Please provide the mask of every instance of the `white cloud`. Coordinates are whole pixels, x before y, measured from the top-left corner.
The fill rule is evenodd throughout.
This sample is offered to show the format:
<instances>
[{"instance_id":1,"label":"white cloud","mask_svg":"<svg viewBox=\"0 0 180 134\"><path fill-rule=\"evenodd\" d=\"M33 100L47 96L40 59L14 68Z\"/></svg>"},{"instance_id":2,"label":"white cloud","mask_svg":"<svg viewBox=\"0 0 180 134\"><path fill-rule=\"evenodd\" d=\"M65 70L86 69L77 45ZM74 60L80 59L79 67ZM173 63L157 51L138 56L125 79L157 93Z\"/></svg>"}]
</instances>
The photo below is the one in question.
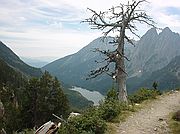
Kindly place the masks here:
<instances>
[{"instance_id":1,"label":"white cloud","mask_svg":"<svg viewBox=\"0 0 180 134\"><path fill-rule=\"evenodd\" d=\"M91 8L98 11L107 9L117 5L122 2L126 4L127 0L75 0L28 0L24 1L18 0L1 0L0 9L0 39L9 45L18 55L35 57L40 56L57 56L61 57L77 51L84 46L97 37L102 35L100 31L96 31L91 30L88 26L84 24L80 24L80 22L89 16L89 12L86 11L87 7ZM152 16L157 23L159 27L170 27L172 30L180 33L180 17L176 14L168 14L165 8L171 7L180 8L180 4L179 0L163 1L165 0L149 0L150 4L143 5L143 9L145 9L150 16ZM149 28L145 26L141 26L138 33L142 36Z\"/></svg>"},{"instance_id":2,"label":"white cloud","mask_svg":"<svg viewBox=\"0 0 180 134\"><path fill-rule=\"evenodd\" d=\"M0 37L2 35L8 37L13 37L12 39L10 38L4 38L2 41L8 44L18 55L25 56L29 57L46 56L62 57L72 53L76 52L84 46L86 45L98 36L100 36L100 33L94 33L96 32L91 33L89 32L80 32L72 30L64 30L60 32L57 29L57 31L50 29L29 29L25 32L21 33L22 32L16 33L18 32L5 31L0 33Z\"/></svg>"}]
</instances>

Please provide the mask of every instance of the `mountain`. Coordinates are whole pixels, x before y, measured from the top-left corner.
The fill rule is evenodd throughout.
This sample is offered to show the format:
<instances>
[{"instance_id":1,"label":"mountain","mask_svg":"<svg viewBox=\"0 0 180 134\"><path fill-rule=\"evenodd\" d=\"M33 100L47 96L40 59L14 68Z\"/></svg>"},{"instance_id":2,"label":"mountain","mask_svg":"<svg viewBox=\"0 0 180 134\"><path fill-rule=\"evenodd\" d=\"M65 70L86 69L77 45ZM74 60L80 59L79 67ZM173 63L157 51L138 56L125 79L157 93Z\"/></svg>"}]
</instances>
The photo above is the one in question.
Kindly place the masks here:
<instances>
[{"instance_id":1,"label":"mountain","mask_svg":"<svg viewBox=\"0 0 180 134\"><path fill-rule=\"evenodd\" d=\"M49 63L49 62L37 59L33 58L21 57L20 57L22 60L23 61L29 65L37 68L40 68L44 66Z\"/></svg>"},{"instance_id":2,"label":"mountain","mask_svg":"<svg viewBox=\"0 0 180 134\"><path fill-rule=\"evenodd\" d=\"M98 48L102 50L108 50L108 49L112 50L116 48L112 45L114 44L109 45L109 43L106 43L111 41L114 39L111 37L106 38L108 39L103 40L102 36L101 38L96 39L82 49L78 52L76 53L57 60L43 67L42 69L45 70L49 71L49 72L57 77L61 80L64 82L62 83L68 84L72 86L80 86L87 89L91 90L95 90L100 91L103 89L105 90L109 84L112 81L111 78L105 75L101 76L103 77L98 77L94 79L88 80L86 80L90 71L94 68L96 68L100 65L95 63L95 60L97 60L101 61L103 57L100 53L92 52L96 49L94 48ZM97 80L98 81L104 82L104 84L97 84ZM109 81L108 83L105 81ZM103 93L105 92L100 92Z\"/></svg>"},{"instance_id":3,"label":"mountain","mask_svg":"<svg viewBox=\"0 0 180 134\"><path fill-rule=\"evenodd\" d=\"M137 75L140 71L140 75L142 73L152 73L152 72L162 68L168 64L173 58L179 55L180 55L180 35L177 33L172 32L168 27L167 27L163 29L161 33L158 34L155 28L150 29L140 40L137 45L137 48L131 56L131 61L129 65L129 70L131 77Z\"/></svg>"},{"instance_id":4,"label":"mountain","mask_svg":"<svg viewBox=\"0 0 180 134\"><path fill-rule=\"evenodd\" d=\"M127 89L131 91L136 90L136 86L137 87L141 86L142 82L149 78L153 72L161 69L166 66L170 63L172 59L179 55L180 55L180 34L172 32L169 28L164 28L158 35L156 29L152 28L146 32L138 42L135 42L135 47L126 43L125 48L125 54L130 58L130 62L126 61L126 70L128 73ZM107 90L112 87L113 83L110 77L106 75L103 75L91 80L86 80L88 73L92 70L102 66L102 64L96 64L94 60L100 61L104 58L101 54L93 52L94 48L98 48L102 50L114 50L115 46L110 43L108 43L114 39L112 37L108 37L106 40L102 41L102 37L94 40L78 52L76 53L57 60L43 67L42 69L47 70L60 79L65 83L74 86L79 86L91 90L95 90L101 92L102 94L106 94Z\"/></svg>"},{"instance_id":5,"label":"mountain","mask_svg":"<svg viewBox=\"0 0 180 134\"><path fill-rule=\"evenodd\" d=\"M38 68L32 67L23 62L14 52L3 43L0 40L0 58L10 66L20 72L28 76L33 76L38 77L42 75L42 72L40 68Z\"/></svg>"},{"instance_id":6,"label":"mountain","mask_svg":"<svg viewBox=\"0 0 180 134\"><path fill-rule=\"evenodd\" d=\"M154 72L149 76L151 77L149 77L140 84L141 86L148 87L152 86L152 83L155 81L157 81L159 86L157 87L162 90L173 89L179 87L180 87L180 56L175 56L177 57L173 58L169 64L161 69Z\"/></svg>"},{"instance_id":7,"label":"mountain","mask_svg":"<svg viewBox=\"0 0 180 134\"><path fill-rule=\"evenodd\" d=\"M180 55L180 35L177 33L172 32L169 28L164 28L158 35L157 30L153 28L148 31L140 40L137 44L137 48L131 56L131 60L129 64L128 69L129 77L127 81L127 87L130 93L139 88L143 86L148 87L152 87L153 79L154 77L154 81L159 81L157 82L163 83L163 77L165 74L171 79L172 74L167 71L167 70L162 73L160 70L167 67L170 62L174 62L172 60L176 57ZM160 85L160 88L164 89L168 89L169 87L173 87L169 85L166 83ZM158 78L154 76L155 74L159 74L159 78ZM176 64L178 68L178 66L180 65ZM177 82L175 79L175 83Z\"/></svg>"},{"instance_id":8,"label":"mountain","mask_svg":"<svg viewBox=\"0 0 180 134\"><path fill-rule=\"evenodd\" d=\"M134 89L139 89L137 88L143 87L152 88L153 81L158 83L158 88L161 90L166 90L170 89L179 88L180 86L180 55L175 57L174 57L168 65L162 68L151 73L150 75L146 73L144 73L141 77L137 76L133 77L128 79L127 83L129 83L128 86L129 91L127 92L131 93L134 92Z\"/></svg>"}]
</instances>

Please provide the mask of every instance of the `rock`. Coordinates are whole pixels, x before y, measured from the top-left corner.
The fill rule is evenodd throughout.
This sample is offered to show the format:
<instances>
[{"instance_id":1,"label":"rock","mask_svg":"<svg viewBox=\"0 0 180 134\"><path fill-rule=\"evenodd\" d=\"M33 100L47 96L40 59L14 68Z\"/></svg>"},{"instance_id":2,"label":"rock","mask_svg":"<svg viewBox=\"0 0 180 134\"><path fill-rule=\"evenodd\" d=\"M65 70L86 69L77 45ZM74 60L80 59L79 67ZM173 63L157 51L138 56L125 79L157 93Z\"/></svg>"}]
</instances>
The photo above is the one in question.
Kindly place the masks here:
<instances>
[{"instance_id":1,"label":"rock","mask_svg":"<svg viewBox=\"0 0 180 134\"><path fill-rule=\"evenodd\" d=\"M68 120L72 118L80 115L80 113L77 113L71 112L68 118Z\"/></svg>"},{"instance_id":2,"label":"rock","mask_svg":"<svg viewBox=\"0 0 180 134\"><path fill-rule=\"evenodd\" d=\"M3 127L0 131L0 134L7 134L5 130L4 129Z\"/></svg>"},{"instance_id":3,"label":"rock","mask_svg":"<svg viewBox=\"0 0 180 134\"><path fill-rule=\"evenodd\" d=\"M157 131L157 128L155 126L154 131Z\"/></svg>"},{"instance_id":4,"label":"rock","mask_svg":"<svg viewBox=\"0 0 180 134\"><path fill-rule=\"evenodd\" d=\"M2 118L4 114L4 107L2 102L1 101L0 99L0 118Z\"/></svg>"},{"instance_id":5,"label":"rock","mask_svg":"<svg viewBox=\"0 0 180 134\"><path fill-rule=\"evenodd\" d=\"M163 121L164 119L163 118L159 118L158 121Z\"/></svg>"}]
</instances>

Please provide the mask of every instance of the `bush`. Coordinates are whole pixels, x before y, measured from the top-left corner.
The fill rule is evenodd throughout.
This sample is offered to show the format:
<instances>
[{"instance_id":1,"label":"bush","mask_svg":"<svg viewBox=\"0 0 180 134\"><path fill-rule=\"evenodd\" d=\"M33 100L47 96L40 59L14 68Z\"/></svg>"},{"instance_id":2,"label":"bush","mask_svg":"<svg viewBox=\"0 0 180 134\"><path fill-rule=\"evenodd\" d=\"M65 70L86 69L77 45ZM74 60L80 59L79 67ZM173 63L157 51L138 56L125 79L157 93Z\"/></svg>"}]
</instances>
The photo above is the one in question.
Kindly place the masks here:
<instances>
[{"instance_id":1,"label":"bush","mask_svg":"<svg viewBox=\"0 0 180 134\"><path fill-rule=\"evenodd\" d=\"M108 100L106 101L101 104L100 103L99 109L99 113L102 118L107 121L112 121L112 119L113 119L119 115L121 111L121 106L119 101L117 100Z\"/></svg>"},{"instance_id":2,"label":"bush","mask_svg":"<svg viewBox=\"0 0 180 134\"><path fill-rule=\"evenodd\" d=\"M107 95L104 101L102 101L98 107L92 107L86 110L82 115L71 118L68 122L68 124L64 124L60 127L59 132L59 134L101 134L105 133L107 127L106 125L106 121L111 121L115 118L120 114L122 110L129 110L127 105L126 104L119 101L117 92L113 89L107 93Z\"/></svg>"},{"instance_id":3,"label":"bush","mask_svg":"<svg viewBox=\"0 0 180 134\"><path fill-rule=\"evenodd\" d=\"M115 118L120 114L122 110L127 110L128 108L126 104L122 102L119 101L117 91L116 91L113 89L112 89L108 91L107 96L106 96L104 101L100 103L99 107L98 111L99 109L99 113L102 118L107 121L111 121Z\"/></svg>"},{"instance_id":4,"label":"bush","mask_svg":"<svg viewBox=\"0 0 180 134\"><path fill-rule=\"evenodd\" d=\"M135 92L135 94L129 96L129 98L130 102L135 103L140 103L145 100L150 99L154 99L159 95L161 94L159 90L154 90L142 88L140 89L139 90Z\"/></svg>"},{"instance_id":5,"label":"bush","mask_svg":"<svg viewBox=\"0 0 180 134\"><path fill-rule=\"evenodd\" d=\"M67 123L69 124L61 124L61 125L58 131L58 134L78 134L78 129L74 127L71 123Z\"/></svg>"},{"instance_id":6,"label":"bush","mask_svg":"<svg viewBox=\"0 0 180 134\"><path fill-rule=\"evenodd\" d=\"M71 118L66 125L62 126L59 131L59 134L90 134L103 134L105 132L106 128L106 122L100 117L98 112L98 108L94 107L90 108L82 114L82 115Z\"/></svg>"}]
</instances>

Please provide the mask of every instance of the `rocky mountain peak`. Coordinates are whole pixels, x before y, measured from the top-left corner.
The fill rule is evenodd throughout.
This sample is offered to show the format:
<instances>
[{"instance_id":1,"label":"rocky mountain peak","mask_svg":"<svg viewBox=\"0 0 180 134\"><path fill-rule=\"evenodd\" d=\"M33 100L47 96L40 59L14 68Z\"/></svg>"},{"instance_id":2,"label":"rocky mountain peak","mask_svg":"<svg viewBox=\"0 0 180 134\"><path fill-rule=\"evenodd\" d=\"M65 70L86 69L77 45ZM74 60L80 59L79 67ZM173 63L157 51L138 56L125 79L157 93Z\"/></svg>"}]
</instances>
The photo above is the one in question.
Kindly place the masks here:
<instances>
[{"instance_id":1,"label":"rocky mountain peak","mask_svg":"<svg viewBox=\"0 0 180 134\"><path fill-rule=\"evenodd\" d=\"M171 33L172 32L169 27L167 27L163 29L162 32L163 33Z\"/></svg>"},{"instance_id":2,"label":"rocky mountain peak","mask_svg":"<svg viewBox=\"0 0 180 134\"><path fill-rule=\"evenodd\" d=\"M155 43L158 37L158 34L156 28L152 28L148 30L141 38L138 43L138 48L142 48L147 47L154 48L154 41ZM149 43L144 43L147 42Z\"/></svg>"},{"instance_id":3,"label":"rocky mountain peak","mask_svg":"<svg viewBox=\"0 0 180 134\"><path fill-rule=\"evenodd\" d=\"M163 29L159 34L160 37L163 38L167 38L168 39L174 36L176 33L172 32L169 27L167 27Z\"/></svg>"},{"instance_id":4,"label":"rocky mountain peak","mask_svg":"<svg viewBox=\"0 0 180 134\"><path fill-rule=\"evenodd\" d=\"M145 33L148 34L157 34L157 32L156 28L152 28L150 29Z\"/></svg>"}]
</instances>

